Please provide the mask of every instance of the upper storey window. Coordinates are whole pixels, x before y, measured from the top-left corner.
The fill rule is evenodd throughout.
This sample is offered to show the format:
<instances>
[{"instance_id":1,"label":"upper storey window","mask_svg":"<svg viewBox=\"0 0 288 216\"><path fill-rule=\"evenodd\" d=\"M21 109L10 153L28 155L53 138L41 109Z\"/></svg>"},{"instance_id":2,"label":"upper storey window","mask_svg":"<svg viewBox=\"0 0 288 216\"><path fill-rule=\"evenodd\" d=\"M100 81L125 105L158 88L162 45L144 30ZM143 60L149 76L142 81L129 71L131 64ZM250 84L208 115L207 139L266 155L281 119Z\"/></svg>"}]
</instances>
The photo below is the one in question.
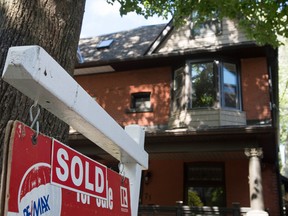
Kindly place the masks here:
<instances>
[{"instance_id":1,"label":"upper storey window","mask_svg":"<svg viewBox=\"0 0 288 216\"><path fill-rule=\"evenodd\" d=\"M240 97L239 74L236 63L215 60L213 61L193 62L189 61L186 67L176 71L174 77L174 96L176 108L177 109L185 107L190 109L209 108L221 108L236 109L240 110Z\"/></svg>"},{"instance_id":2,"label":"upper storey window","mask_svg":"<svg viewBox=\"0 0 288 216\"><path fill-rule=\"evenodd\" d=\"M212 62L204 62L202 63L191 63L190 65L190 69L189 74L191 78L192 95L189 105L190 108L194 108L211 107L215 106L215 104L217 100L217 73L215 73L214 67L214 63Z\"/></svg>"},{"instance_id":3,"label":"upper storey window","mask_svg":"<svg viewBox=\"0 0 288 216\"><path fill-rule=\"evenodd\" d=\"M239 99L240 95L239 88L239 83L238 79L237 68L235 64L223 62L222 65L222 103L224 107L239 109L240 108Z\"/></svg>"}]
</instances>

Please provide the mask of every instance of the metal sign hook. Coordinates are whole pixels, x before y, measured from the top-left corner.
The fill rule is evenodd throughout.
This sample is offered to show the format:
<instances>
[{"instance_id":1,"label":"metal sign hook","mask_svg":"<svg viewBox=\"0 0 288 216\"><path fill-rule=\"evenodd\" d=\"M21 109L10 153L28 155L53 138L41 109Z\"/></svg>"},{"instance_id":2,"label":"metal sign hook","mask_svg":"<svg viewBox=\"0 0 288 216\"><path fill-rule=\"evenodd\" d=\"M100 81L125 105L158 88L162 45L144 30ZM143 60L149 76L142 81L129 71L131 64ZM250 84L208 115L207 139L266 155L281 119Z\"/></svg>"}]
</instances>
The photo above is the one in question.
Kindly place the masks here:
<instances>
[{"instance_id":1,"label":"metal sign hook","mask_svg":"<svg viewBox=\"0 0 288 216\"><path fill-rule=\"evenodd\" d=\"M29 111L30 121L32 122L30 127L33 129L35 124L36 124L36 129L35 127L36 132L33 136L32 139L32 143L35 144L37 143L37 138L39 134L39 123L38 118L40 114L40 108L37 104L37 101L35 101L35 103L31 106ZM37 108L37 112L34 118L33 113L33 108Z\"/></svg>"},{"instance_id":2,"label":"metal sign hook","mask_svg":"<svg viewBox=\"0 0 288 216\"><path fill-rule=\"evenodd\" d=\"M118 164L119 173L121 176L122 177L121 182L123 183L124 182L126 177L125 178L125 173L124 168L125 168L124 164L120 161Z\"/></svg>"}]
</instances>

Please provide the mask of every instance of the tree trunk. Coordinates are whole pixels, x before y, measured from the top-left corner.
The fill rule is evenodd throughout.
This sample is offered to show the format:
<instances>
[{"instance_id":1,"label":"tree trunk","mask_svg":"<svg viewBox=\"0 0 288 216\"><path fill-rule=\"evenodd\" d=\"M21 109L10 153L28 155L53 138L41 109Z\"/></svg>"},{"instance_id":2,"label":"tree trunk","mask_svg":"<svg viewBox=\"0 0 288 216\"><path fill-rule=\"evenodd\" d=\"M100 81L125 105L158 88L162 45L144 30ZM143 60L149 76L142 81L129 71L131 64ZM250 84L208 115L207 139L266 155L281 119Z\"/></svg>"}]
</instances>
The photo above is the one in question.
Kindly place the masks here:
<instances>
[{"instance_id":1,"label":"tree trunk","mask_svg":"<svg viewBox=\"0 0 288 216\"><path fill-rule=\"evenodd\" d=\"M8 49L12 46L33 45L38 45L42 47L64 68L72 75L76 58L76 52L81 28L82 20L84 12L85 0L63 0L59 1L51 0L0 0L0 75L2 75ZM19 120L29 125L31 124L29 117L29 109L33 102L21 93L6 83L0 77L0 147L2 153L3 145L4 133L6 125L9 120ZM39 119L40 127L40 131L50 136L52 136L64 142L68 136L68 126L47 111L41 108L41 113ZM63 84L66 82L63 79ZM2 164L2 157L0 161Z\"/></svg>"}]
</instances>

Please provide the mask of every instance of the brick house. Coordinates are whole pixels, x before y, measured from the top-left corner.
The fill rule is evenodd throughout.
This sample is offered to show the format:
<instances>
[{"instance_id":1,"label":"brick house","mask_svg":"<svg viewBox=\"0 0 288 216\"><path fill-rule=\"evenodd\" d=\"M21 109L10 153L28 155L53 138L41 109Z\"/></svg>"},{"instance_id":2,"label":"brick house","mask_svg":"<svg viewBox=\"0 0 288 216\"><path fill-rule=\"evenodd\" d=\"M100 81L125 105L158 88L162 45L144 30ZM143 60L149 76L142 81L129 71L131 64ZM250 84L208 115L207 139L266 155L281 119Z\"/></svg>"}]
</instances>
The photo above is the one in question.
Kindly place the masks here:
<instances>
[{"instance_id":1,"label":"brick house","mask_svg":"<svg viewBox=\"0 0 288 216\"><path fill-rule=\"evenodd\" d=\"M264 208L271 215L280 215L282 206L281 201L280 182L278 162L278 114L276 109L278 102L278 84L277 51L268 46L257 46L254 42L246 38L233 21L227 19L215 20L200 23L192 20L180 28L174 28L172 22L166 24L140 27L135 29L79 40L79 58L82 62L75 67L75 78L92 97L121 125L138 124L146 128L145 148L149 155L149 169L143 172L140 205L154 205L173 206L178 201L183 201L184 205L230 207L236 202L245 207L259 205L254 203L258 198L263 200ZM69 145L112 168L117 167L117 162L103 151L79 134L75 133L70 135ZM250 162L256 158L256 167ZM256 180L250 180L256 176Z\"/></svg>"}]
</instances>

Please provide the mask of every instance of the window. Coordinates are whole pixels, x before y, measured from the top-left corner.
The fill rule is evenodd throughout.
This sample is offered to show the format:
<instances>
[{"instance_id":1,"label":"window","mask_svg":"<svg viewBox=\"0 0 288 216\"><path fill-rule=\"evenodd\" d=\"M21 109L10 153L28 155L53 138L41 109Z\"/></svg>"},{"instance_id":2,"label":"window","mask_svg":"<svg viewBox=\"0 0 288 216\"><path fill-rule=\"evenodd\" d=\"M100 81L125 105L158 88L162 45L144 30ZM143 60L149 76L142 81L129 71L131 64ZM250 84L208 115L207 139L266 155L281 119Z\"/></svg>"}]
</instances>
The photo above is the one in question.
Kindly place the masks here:
<instances>
[{"instance_id":1,"label":"window","mask_svg":"<svg viewBox=\"0 0 288 216\"><path fill-rule=\"evenodd\" d=\"M109 48L114 40L112 39L107 39L109 40L104 40L100 41L100 42L97 46L96 48L99 49Z\"/></svg>"},{"instance_id":2,"label":"window","mask_svg":"<svg viewBox=\"0 0 288 216\"><path fill-rule=\"evenodd\" d=\"M130 112L145 112L152 111L152 108L150 98L151 93L149 92L138 92L140 93L135 93L131 94L131 101Z\"/></svg>"},{"instance_id":3,"label":"window","mask_svg":"<svg viewBox=\"0 0 288 216\"><path fill-rule=\"evenodd\" d=\"M190 106L191 107L196 108L213 107L215 106L217 90L217 80L216 78L217 74L215 74L214 63L212 62L206 62L202 63L190 64L190 71L192 87L192 100Z\"/></svg>"},{"instance_id":4,"label":"window","mask_svg":"<svg viewBox=\"0 0 288 216\"><path fill-rule=\"evenodd\" d=\"M188 60L186 69L178 70L175 71L174 76L174 109L183 109L185 102L188 109L193 109L214 108L218 109L220 108L241 110L240 97L239 74L236 63L217 60L212 61L208 61L195 62L189 61ZM188 73L185 72L187 69Z\"/></svg>"},{"instance_id":5,"label":"window","mask_svg":"<svg viewBox=\"0 0 288 216\"><path fill-rule=\"evenodd\" d=\"M238 106L238 96L239 92L238 85L237 71L236 66L235 64L227 63L223 63L222 75L223 77L223 84L222 89L223 87L222 93L223 103L224 107L235 108L239 107Z\"/></svg>"},{"instance_id":6,"label":"window","mask_svg":"<svg viewBox=\"0 0 288 216\"><path fill-rule=\"evenodd\" d=\"M217 17L219 17L217 12L214 12L210 17L206 17L202 18L201 17L198 12L193 12L191 16L191 27L190 25L191 30L191 34L192 38L209 36L214 35L220 35L222 32L222 23L220 19Z\"/></svg>"},{"instance_id":7,"label":"window","mask_svg":"<svg viewBox=\"0 0 288 216\"><path fill-rule=\"evenodd\" d=\"M193 206L217 206L222 207L226 206L224 172L224 165L220 163L215 163L211 164L207 163L196 163L190 164L190 163L185 165L185 200L188 205Z\"/></svg>"},{"instance_id":8,"label":"window","mask_svg":"<svg viewBox=\"0 0 288 216\"><path fill-rule=\"evenodd\" d=\"M186 96L184 96L183 94L185 94L185 86L183 86L183 83L185 83L185 69L186 68L182 67L175 71L174 76L174 82L173 86L174 96L174 103L173 105L176 109L182 107L180 108L184 108L187 104L185 101Z\"/></svg>"}]
</instances>

